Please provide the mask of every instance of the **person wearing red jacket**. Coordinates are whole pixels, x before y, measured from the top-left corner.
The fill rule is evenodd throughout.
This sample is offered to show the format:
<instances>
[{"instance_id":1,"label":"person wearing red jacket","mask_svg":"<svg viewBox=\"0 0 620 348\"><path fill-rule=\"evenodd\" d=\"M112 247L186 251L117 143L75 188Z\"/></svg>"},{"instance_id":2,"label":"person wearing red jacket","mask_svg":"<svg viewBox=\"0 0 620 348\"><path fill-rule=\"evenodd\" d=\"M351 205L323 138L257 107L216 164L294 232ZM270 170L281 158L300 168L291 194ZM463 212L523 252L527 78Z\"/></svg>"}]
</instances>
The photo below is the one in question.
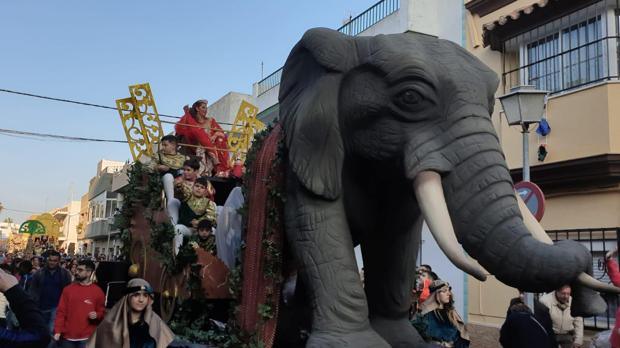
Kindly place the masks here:
<instances>
[{"instance_id":1,"label":"person wearing red jacket","mask_svg":"<svg viewBox=\"0 0 620 348\"><path fill-rule=\"evenodd\" d=\"M201 145L204 149L207 155L212 161L215 167L216 176L228 177L231 169L229 161L229 155L228 140L227 136L219 124L214 118L207 116L207 100L198 100L193 104L191 108L185 108L185 113L175 126L175 131L177 136L182 138L186 142L193 145ZM204 175L210 176L211 172Z\"/></svg>"},{"instance_id":2,"label":"person wearing red jacket","mask_svg":"<svg viewBox=\"0 0 620 348\"><path fill-rule=\"evenodd\" d=\"M606 260L607 272L611 281L615 286L620 287L620 272L618 264L614 259L614 256L617 255L617 248L616 250L610 251L606 254ZM615 325L612 331L610 338L611 348L620 348L620 306L616 312L616 316Z\"/></svg>"},{"instance_id":3,"label":"person wearing red jacket","mask_svg":"<svg viewBox=\"0 0 620 348\"><path fill-rule=\"evenodd\" d=\"M91 277L96 265L91 260L82 260L78 262L76 281L63 289L60 299L57 311L54 328L54 340L59 341L61 347L76 347L80 348L85 347L86 341L96 329L100 321L104 318L105 310L105 297L103 292L99 286L92 283Z\"/></svg>"}]
</instances>

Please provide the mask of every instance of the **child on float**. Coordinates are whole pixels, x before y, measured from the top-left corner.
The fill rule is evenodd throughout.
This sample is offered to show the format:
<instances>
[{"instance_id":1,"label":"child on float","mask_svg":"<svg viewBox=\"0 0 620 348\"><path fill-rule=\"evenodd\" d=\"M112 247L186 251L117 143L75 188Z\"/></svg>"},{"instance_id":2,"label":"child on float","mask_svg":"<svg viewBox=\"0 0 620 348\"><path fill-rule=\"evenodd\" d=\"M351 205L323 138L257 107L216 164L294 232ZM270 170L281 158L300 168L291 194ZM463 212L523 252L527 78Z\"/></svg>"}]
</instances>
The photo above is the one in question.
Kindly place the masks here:
<instances>
[{"instance_id":1,"label":"child on float","mask_svg":"<svg viewBox=\"0 0 620 348\"><path fill-rule=\"evenodd\" d=\"M190 238L190 244L193 249L201 248L211 253L212 255L217 256L216 243L215 236L213 233L213 222L209 220L201 220L198 224L197 229L197 233Z\"/></svg>"},{"instance_id":2,"label":"child on float","mask_svg":"<svg viewBox=\"0 0 620 348\"><path fill-rule=\"evenodd\" d=\"M112 347L148 347L159 348L166 347L174 340L174 334L157 314L153 311L152 307L154 292L149 283L143 279L136 278L129 281L125 290L126 295L120 299L108 313L87 342L87 348Z\"/></svg>"},{"instance_id":3,"label":"child on float","mask_svg":"<svg viewBox=\"0 0 620 348\"><path fill-rule=\"evenodd\" d=\"M185 192L191 192L194 183L197 178L197 174L200 167L198 160L192 158L184 161L183 166L182 175L174 178L174 198L169 200L167 206L169 215L173 225L178 224L179 209L181 205L181 201L184 200L184 196Z\"/></svg>"},{"instance_id":4,"label":"child on float","mask_svg":"<svg viewBox=\"0 0 620 348\"><path fill-rule=\"evenodd\" d=\"M208 252L213 256L217 256L216 240L213 231L213 222L208 220L201 220L198 225L196 232L183 242L177 255L177 262L191 264L196 264L197 260L197 250L202 249Z\"/></svg>"},{"instance_id":5,"label":"child on float","mask_svg":"<svg viewBox=\"0 0 620 348\"><path fill-rule=\"evenodd\" d=\"M216 206L215 202L208 198L208 194L210 183L205 177L199 177L195 182L190 192L185 185L183 189L184 191L178 214L178 220L175 228L176 232L174 244L174 254L176 255L183 241L183 236L190 236L191 232L190 228L197 228L200 221L205 220L216 221Z\"/></svg>"},{"instance_id":6,"label":"child on float","mask_svg":"<svg viewBox=\"0 0 620 348\"><path fill-rule=\"evenodd\" d=\"M173 135L165 135L160 141L159 151L152 159L150 167L161 174L164 192L169 206L174 198L174 183L175 179L183 174L183 167L188 157L177 152L178 144L177 138Z\"/></svg>"}]
</instances>

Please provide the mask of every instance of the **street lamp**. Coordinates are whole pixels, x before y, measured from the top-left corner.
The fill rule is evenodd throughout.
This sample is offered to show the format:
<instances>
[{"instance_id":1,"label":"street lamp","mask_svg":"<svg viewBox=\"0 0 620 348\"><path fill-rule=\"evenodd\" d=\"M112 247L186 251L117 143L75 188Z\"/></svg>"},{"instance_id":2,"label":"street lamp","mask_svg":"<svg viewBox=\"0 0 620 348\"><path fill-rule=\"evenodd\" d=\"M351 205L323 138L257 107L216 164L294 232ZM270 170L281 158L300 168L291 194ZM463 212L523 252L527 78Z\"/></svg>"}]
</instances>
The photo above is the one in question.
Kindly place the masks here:
<instances>
[{"instance_id":1,"label":"street lamp","mask_svg":"<svg viewBox=\"0 0 620 348\"><path fill-rule=\"evenodd\" d=\"M521 125L523 137L523 181L530 181L529 158L529 146L528 137L530 124L539 123L543 116L545 101L548 92L535 89L535 87L530 85L513 87L509 93L499 97L501 103L507 120L510 126L517 125Z\"/></svg>"}]
</instances>

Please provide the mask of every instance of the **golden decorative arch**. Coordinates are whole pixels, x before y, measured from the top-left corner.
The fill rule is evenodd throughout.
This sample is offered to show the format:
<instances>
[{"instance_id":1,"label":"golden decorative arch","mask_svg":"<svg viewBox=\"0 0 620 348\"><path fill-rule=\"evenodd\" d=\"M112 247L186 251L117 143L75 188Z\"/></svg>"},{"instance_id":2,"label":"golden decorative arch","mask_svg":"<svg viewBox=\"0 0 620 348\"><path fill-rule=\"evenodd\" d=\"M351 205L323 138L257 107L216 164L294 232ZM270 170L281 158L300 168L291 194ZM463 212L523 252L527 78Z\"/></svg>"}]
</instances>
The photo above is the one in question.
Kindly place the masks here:
<instances>
[{"instance_id":1,"label":"golden decorative arch","mask_svg":"<svg viewBox=\"0 0 620 348\"><path fill-rule=\"evenodd\" d=\"M153 144L158 142L164 135L152 92L148 83L129 86L130 97L116 100L116 104L130 149L134 161L145 155L150 157L154 154Z\"/></svg>"},{"instance_id":2,"label":"golden decorative arch","mask_svg":"<svg viewBox=\"0 0 620 348\"><path fill-rule=\"evenodd\" d=\"M265 125L255 117L258 113L258 107L242 99L242 101L228 137L228 142L229 148L233 156L231 156L231 162L234 162L238 158L244 161L247 152L250 147L254 134L265 128Z\"/></svg>"}]
</instances>

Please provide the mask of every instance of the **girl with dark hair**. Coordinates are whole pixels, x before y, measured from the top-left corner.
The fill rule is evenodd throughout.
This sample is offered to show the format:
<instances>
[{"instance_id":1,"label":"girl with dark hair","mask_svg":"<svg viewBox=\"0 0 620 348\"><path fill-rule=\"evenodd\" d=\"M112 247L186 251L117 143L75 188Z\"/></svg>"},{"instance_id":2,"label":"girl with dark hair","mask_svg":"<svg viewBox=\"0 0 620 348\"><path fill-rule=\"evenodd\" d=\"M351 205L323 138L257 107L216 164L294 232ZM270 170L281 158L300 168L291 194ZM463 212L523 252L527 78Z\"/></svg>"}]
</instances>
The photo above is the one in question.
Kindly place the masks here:
<instances>
[{"instance_id":1,"label":"girl with dark hair","mask_svg":"<svg viewBox=\"0 0 620 348\"><path fill-rule=\"evenodd\" d=\"M413 319L412 323L424 339L428 342L444 347L464 348L469 346L469 336L463 321L455 309L451 289L448 283L442 280L434 280L430 286L430 296L422 303L420 313Z\"/></svg>"},{"instance_id":2,"label":"girl with dark hair","mask_svg":"<svg viewBox=\"0 0 620 348\"><path fill-rule=\"evenodd\" d=\"M183 138L185 142L195 145L200 145L199 151L204 149L205 155L205 160L210 163L215 170L215 175L225 177L229 176L230 168L228 149L228 139L222 128L214 118L207 115L208 108L207 105L207 100L198 100L193 104L191 108L185 108L185 113L175 126L176 135ZM212 176L212 169L207 166L206 172L201 175ZM194 148L190 148L190 154L199 154Z\"/></svg>"}]
</instances>

